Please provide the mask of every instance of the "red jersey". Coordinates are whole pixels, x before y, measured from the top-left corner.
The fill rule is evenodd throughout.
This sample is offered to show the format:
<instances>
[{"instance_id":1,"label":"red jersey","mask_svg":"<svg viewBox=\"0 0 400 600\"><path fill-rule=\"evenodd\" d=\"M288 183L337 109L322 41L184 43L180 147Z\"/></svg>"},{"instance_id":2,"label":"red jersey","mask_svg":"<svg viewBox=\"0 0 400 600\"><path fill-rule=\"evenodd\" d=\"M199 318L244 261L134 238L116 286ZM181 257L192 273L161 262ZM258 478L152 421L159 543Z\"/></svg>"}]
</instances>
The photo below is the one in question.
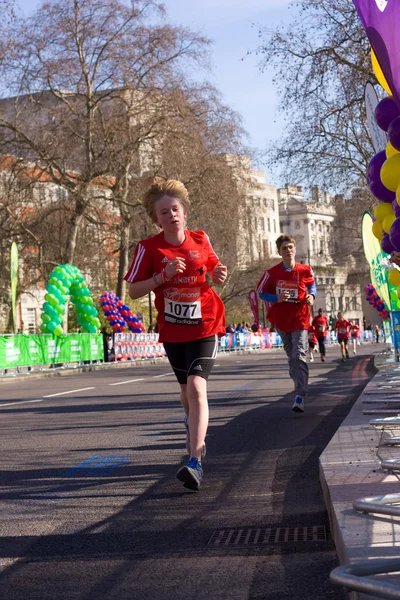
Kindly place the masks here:
<instances>
[{"instance_id":1,"label":"red jersey","mask_svg":"<svg viewBox=\"0 0 400 600\"><path fill-rule=\"evenodd\" d=\"M335 330L337 334L338 339L349 339L350 335L349 330L349 323L347 320L343 319L344 320L337 320L335 324Z\"/></svg>"},{"instance_id":2,"label":"red jersey","mask_svg":"<svg viewBox=\"0 0 400 600\"><path fill-rule=\"evenodd\" d=\"M316 328L312 325L310 325L308 329L308 338L309 342L316 344L317 344L318 341L316 335Z\"/></svg>"},{"instance_id":3,"label":"red jersey","mask_svg":"<svg viewBox=\"0 0 400 600\"><path fill-rule=\"evenodd\" d=\"M185 258L186 270L182 273L178 273L170 280L154 289L160 342L184 342L211 336L216 334L221 337L225 334L225 316L224 305L219 297L206 281L206 272L214 269L219 262L207 235L202 231L193 232L185 229L185 241L179 245L172 245L165 240L163 232L139 242L136 247L132 263L124 279L130 283L150 279L154 273L159 273L168 261L176 257Z\"/></svg>"},{"instance_id":4,"label":"red jersey","mask_svg":"<svg viewBox=\"0 0 400 600\"><path fill-rule=\"evenodd\" d=\"M325 315L321 315L321 316L318 315L313 318L312 324L316 329L316 336L321 337L325 336L328 329L328 323L329 325L328 319Z\"/></svg>"},{"instance_id":5,"label":"red jersey","mask_svg":"<svg viewBox=\"0 0 400 600\"><path fill-rule=\"evenodd\" d=\"M310 311L309 306L304 302L308 293L308 286L314 285L314 278L312 270L310 266L297 263L292 270L286 270L282 262L267 270L259 282L257 288L258 293L278 295L284 291L289 291L290 295L289 301L281 303L275 302L269 304L267 317L277 329L289 333L298 330L307 330L310 323Z\"/></svg>"},{"instance_id":6,"label":"red jersey","mask_svg":"<svg viewBox=\"0 0 400 600\"><path fill-rule=\"evenodd\" d=\"M358 325L354 324L355 325L350 326L350 335L352 339L358 338L360 333L360 329Z\"/></svg>"}]
</instances>

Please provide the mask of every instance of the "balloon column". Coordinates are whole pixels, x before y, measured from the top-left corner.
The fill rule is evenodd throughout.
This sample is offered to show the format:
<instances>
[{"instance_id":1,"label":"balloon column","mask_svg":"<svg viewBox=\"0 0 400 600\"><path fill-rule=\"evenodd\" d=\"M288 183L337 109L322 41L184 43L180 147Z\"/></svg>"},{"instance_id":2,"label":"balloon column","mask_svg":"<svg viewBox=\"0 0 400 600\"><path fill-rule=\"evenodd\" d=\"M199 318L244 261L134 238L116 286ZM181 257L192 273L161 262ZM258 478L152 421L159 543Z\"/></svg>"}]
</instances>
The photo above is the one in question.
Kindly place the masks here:
<instances>
[{"instance_id":1,"label":"balloon column","mask_svg":"<svg viewBox=\"0 0 400 600\"><path fill-rule=\"evenodd\" d=\"M384 320L390 320L390 315L386 308L384 303L377 293L373 285L370 283L365 287L366 300L377 310L380 315Z\"/></svg>"},{"instance_id":2,"label":"balloon column","mask_svg":"<svg viewBox=\"0 0 400 600\"><path fill-rule=\"evenodd\" d=\"M132 312L129 306L125 305L114 292L103 292L100 298L100 305L104 314L111 326L114 332L122 332L127 327L132 332L137 333L141 333L145 331L144 325Z\"/></svg>"},{"instance_id":3,"label":"balloon column","mask_svg":"<svg viewBox=\"0 0 400 600\"><path fill-rule=\"evenodd\" d=\"M80 271L76 266L69 264L63 264L57 266L50 274L48 283L46 289L45 301L42 306L43 312L41 316L42 322L39 329L44 333L51 333L55 335L63 335L62 320L66 307L68 294L71 300L74 305L77 316L77 320L83 331L90 333L96 333L100 325L97 309L95 307L90 292Z\"/></svg>"}]
</instances>

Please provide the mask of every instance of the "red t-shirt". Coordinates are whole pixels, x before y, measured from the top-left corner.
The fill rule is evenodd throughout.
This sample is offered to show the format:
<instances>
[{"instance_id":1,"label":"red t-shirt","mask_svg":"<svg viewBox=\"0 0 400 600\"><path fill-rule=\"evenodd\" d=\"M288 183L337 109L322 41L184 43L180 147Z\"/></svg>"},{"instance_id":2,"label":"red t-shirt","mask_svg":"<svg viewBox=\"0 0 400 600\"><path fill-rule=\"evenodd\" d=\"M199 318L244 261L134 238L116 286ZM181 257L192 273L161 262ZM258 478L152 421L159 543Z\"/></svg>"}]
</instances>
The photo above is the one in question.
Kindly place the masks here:
<instances>
[{"instance_id":1,"label":"red t-shirt","mask_svg":"<svg viewBox=\"0 0 400 600\"><path fill-rule=\"evenodd\" d=\"M343 319L344 320L337 320L335 324L335 330L337 334L338 339L349 339L350 335L349 330L349 323L347 320Z\"/></svg>"},{"instance_id":2,"label":"red t-shirt","mask_svg":"<svg viewBox=\"0 0 400 600\"><path fill-rule=\"evenodd\" d=\"M360 329L358 325L355 324L350 327L350 332L351 338L358 338L359 336Z\"/></svg>"},{"instance_id":3,"label":"red t-shirt","mask_svg":"<svg viewBox=\"0 0 400 600\"><path fill-rule=\"evenodd\" d=\"M297 263L292 270L285 270L282 262L267 270L259 282L257 288L258 293L280 294L281 292L286 290L290 292L290 300L286 302L280 303L276 302L269 304L268 313L268 318L277 329L289 333L298 330L308 330L310 322L310 311L309 306L304 302L308 293L307 287L314 283L314 278L312 270L310 266Z\"/></svg>"},{"instance_id":4,"label":"red t-shirt","mask_svg":"<svg viewBox=\"0 0 400 600\"><path fill-rule=\"evenodd\" d=\"M328 328L328 323L329 325L328 318L324 315L320 315L322 316L316 315L318 316L315 316L312 322L316 329L316 336L321 337L325 336Z\"/></svg>"},{"instance_id":5,"label":"red t-shirt","mask_svg":"<svg viewBox=\"0 0 400 600\"><path fill-rule=\"evenodd\" d=\"M308 338L309 342L316 344L317 344L316 329L312 324L308 329Z\"/></svg>"},{"instance_id":6,"label":"red t-shirt","mask_svg":"<svg viewBox=\"0 0 400 600\"><path fill-rule=\"evenodd\" d=\"M225 316L224 305L219 297L206 281L206 272L214 269L219 261L205 232L185 230L185 241L179 245L172 245L165 240L163 232L139 242L136 247L132 263L124 279L130 283L150 279L154 273L159 273L168 261L176 257L185 258L186 270L154 289L160 342L185 342L214 335L225 336Z\"/></svg>"}]
</instances>

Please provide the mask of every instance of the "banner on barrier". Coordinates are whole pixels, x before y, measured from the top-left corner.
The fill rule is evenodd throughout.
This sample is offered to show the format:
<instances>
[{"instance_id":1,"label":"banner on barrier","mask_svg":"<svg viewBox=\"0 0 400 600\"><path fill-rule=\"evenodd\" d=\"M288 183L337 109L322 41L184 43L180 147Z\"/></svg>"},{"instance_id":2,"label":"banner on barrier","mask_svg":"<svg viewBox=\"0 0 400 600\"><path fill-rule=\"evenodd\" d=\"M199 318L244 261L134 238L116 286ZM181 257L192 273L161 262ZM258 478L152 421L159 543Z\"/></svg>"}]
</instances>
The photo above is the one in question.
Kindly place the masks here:
<instances>
[{"instance_id":1,"label":"banner on barrier","mask_svg":"<svg viewBox=\"0 0 400 600\"><path fill-rule=\"evenodd\" d=\"M0 368L9 368L13 367L51 364L61 362L80 362L86 360L103 360L104 356L102 335L80 333L82 334L70 334L62 336L53 336L49 334L31 335L20 334L10 337L0 337Z\"/></svg>"}]
</instances>

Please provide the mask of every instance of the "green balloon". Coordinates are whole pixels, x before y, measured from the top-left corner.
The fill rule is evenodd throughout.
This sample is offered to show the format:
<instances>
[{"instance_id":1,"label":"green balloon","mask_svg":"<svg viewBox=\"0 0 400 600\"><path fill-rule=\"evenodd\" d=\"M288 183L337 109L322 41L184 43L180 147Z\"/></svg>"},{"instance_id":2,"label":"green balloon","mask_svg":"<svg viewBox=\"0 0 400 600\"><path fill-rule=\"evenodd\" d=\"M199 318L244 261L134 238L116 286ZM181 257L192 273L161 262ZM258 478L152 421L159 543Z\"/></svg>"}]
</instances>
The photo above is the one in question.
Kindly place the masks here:
<instances>
[{"instance_id":1,"label":"green balloon","mask_svg":"<svg viewBox=\"0 0 400 600\"><path fill-rule=\"evenodd\" d=\"M52 319L58 315L58 313L55 308L48 303L49 302L44 302L43 307L44 312L49 315Z\"/></svg>"},{"instance_id":2,"label":"green balloon","mask_svg":"<svg viewBox=\"0 0 400 600\"><path fill-rule=\"evenodd\" d=\"M59 336L61 336L63 333L63 329L60 323L59 325L57 325L53 331L53 334Z\"/></svg>"},{"instance_id":3,"label":"green balloon","mask_svg":"<svg viewBox=\"0 0 400 600\"><path fill-rule=\"evenodd\" d=\"M47 323L47 330L52 333L57 326L57 324L53 321L49 321L51 322Z\"/></svg>"},{"instance_id":4,"label":"green balloon","mask_svg":"<svg viewBox=\"0 0 400 600\"><path fill-rule=\"evenodd\" d=\"M41 318L44 324L45 322L45 324L51 321L51 319L50 315L46 314L47 313L42 313Z\"/></svg>"},{"instance_id":5,"label":"green balloon","mask_svg":"<svg viewBox=\"0 0 400 600\"><path fill-rule=\"evenodd\" d=\"M47 327L47 323L42 323L39 328L40 328L40 329L43 333L47 333L48 331Z\"/></svg>"},{"instance_id":6,"label":"green balloon","mask_svg":"<svg viewBox=\"0 0 400 600\"><path fill-rule=\"evenodd\" d=\"M57 308L59 305L59 303L56 297L52 294L49 294L49 293L44 296L45 300L52 306L57 309Z\"/></svg>"}]
</instances>

